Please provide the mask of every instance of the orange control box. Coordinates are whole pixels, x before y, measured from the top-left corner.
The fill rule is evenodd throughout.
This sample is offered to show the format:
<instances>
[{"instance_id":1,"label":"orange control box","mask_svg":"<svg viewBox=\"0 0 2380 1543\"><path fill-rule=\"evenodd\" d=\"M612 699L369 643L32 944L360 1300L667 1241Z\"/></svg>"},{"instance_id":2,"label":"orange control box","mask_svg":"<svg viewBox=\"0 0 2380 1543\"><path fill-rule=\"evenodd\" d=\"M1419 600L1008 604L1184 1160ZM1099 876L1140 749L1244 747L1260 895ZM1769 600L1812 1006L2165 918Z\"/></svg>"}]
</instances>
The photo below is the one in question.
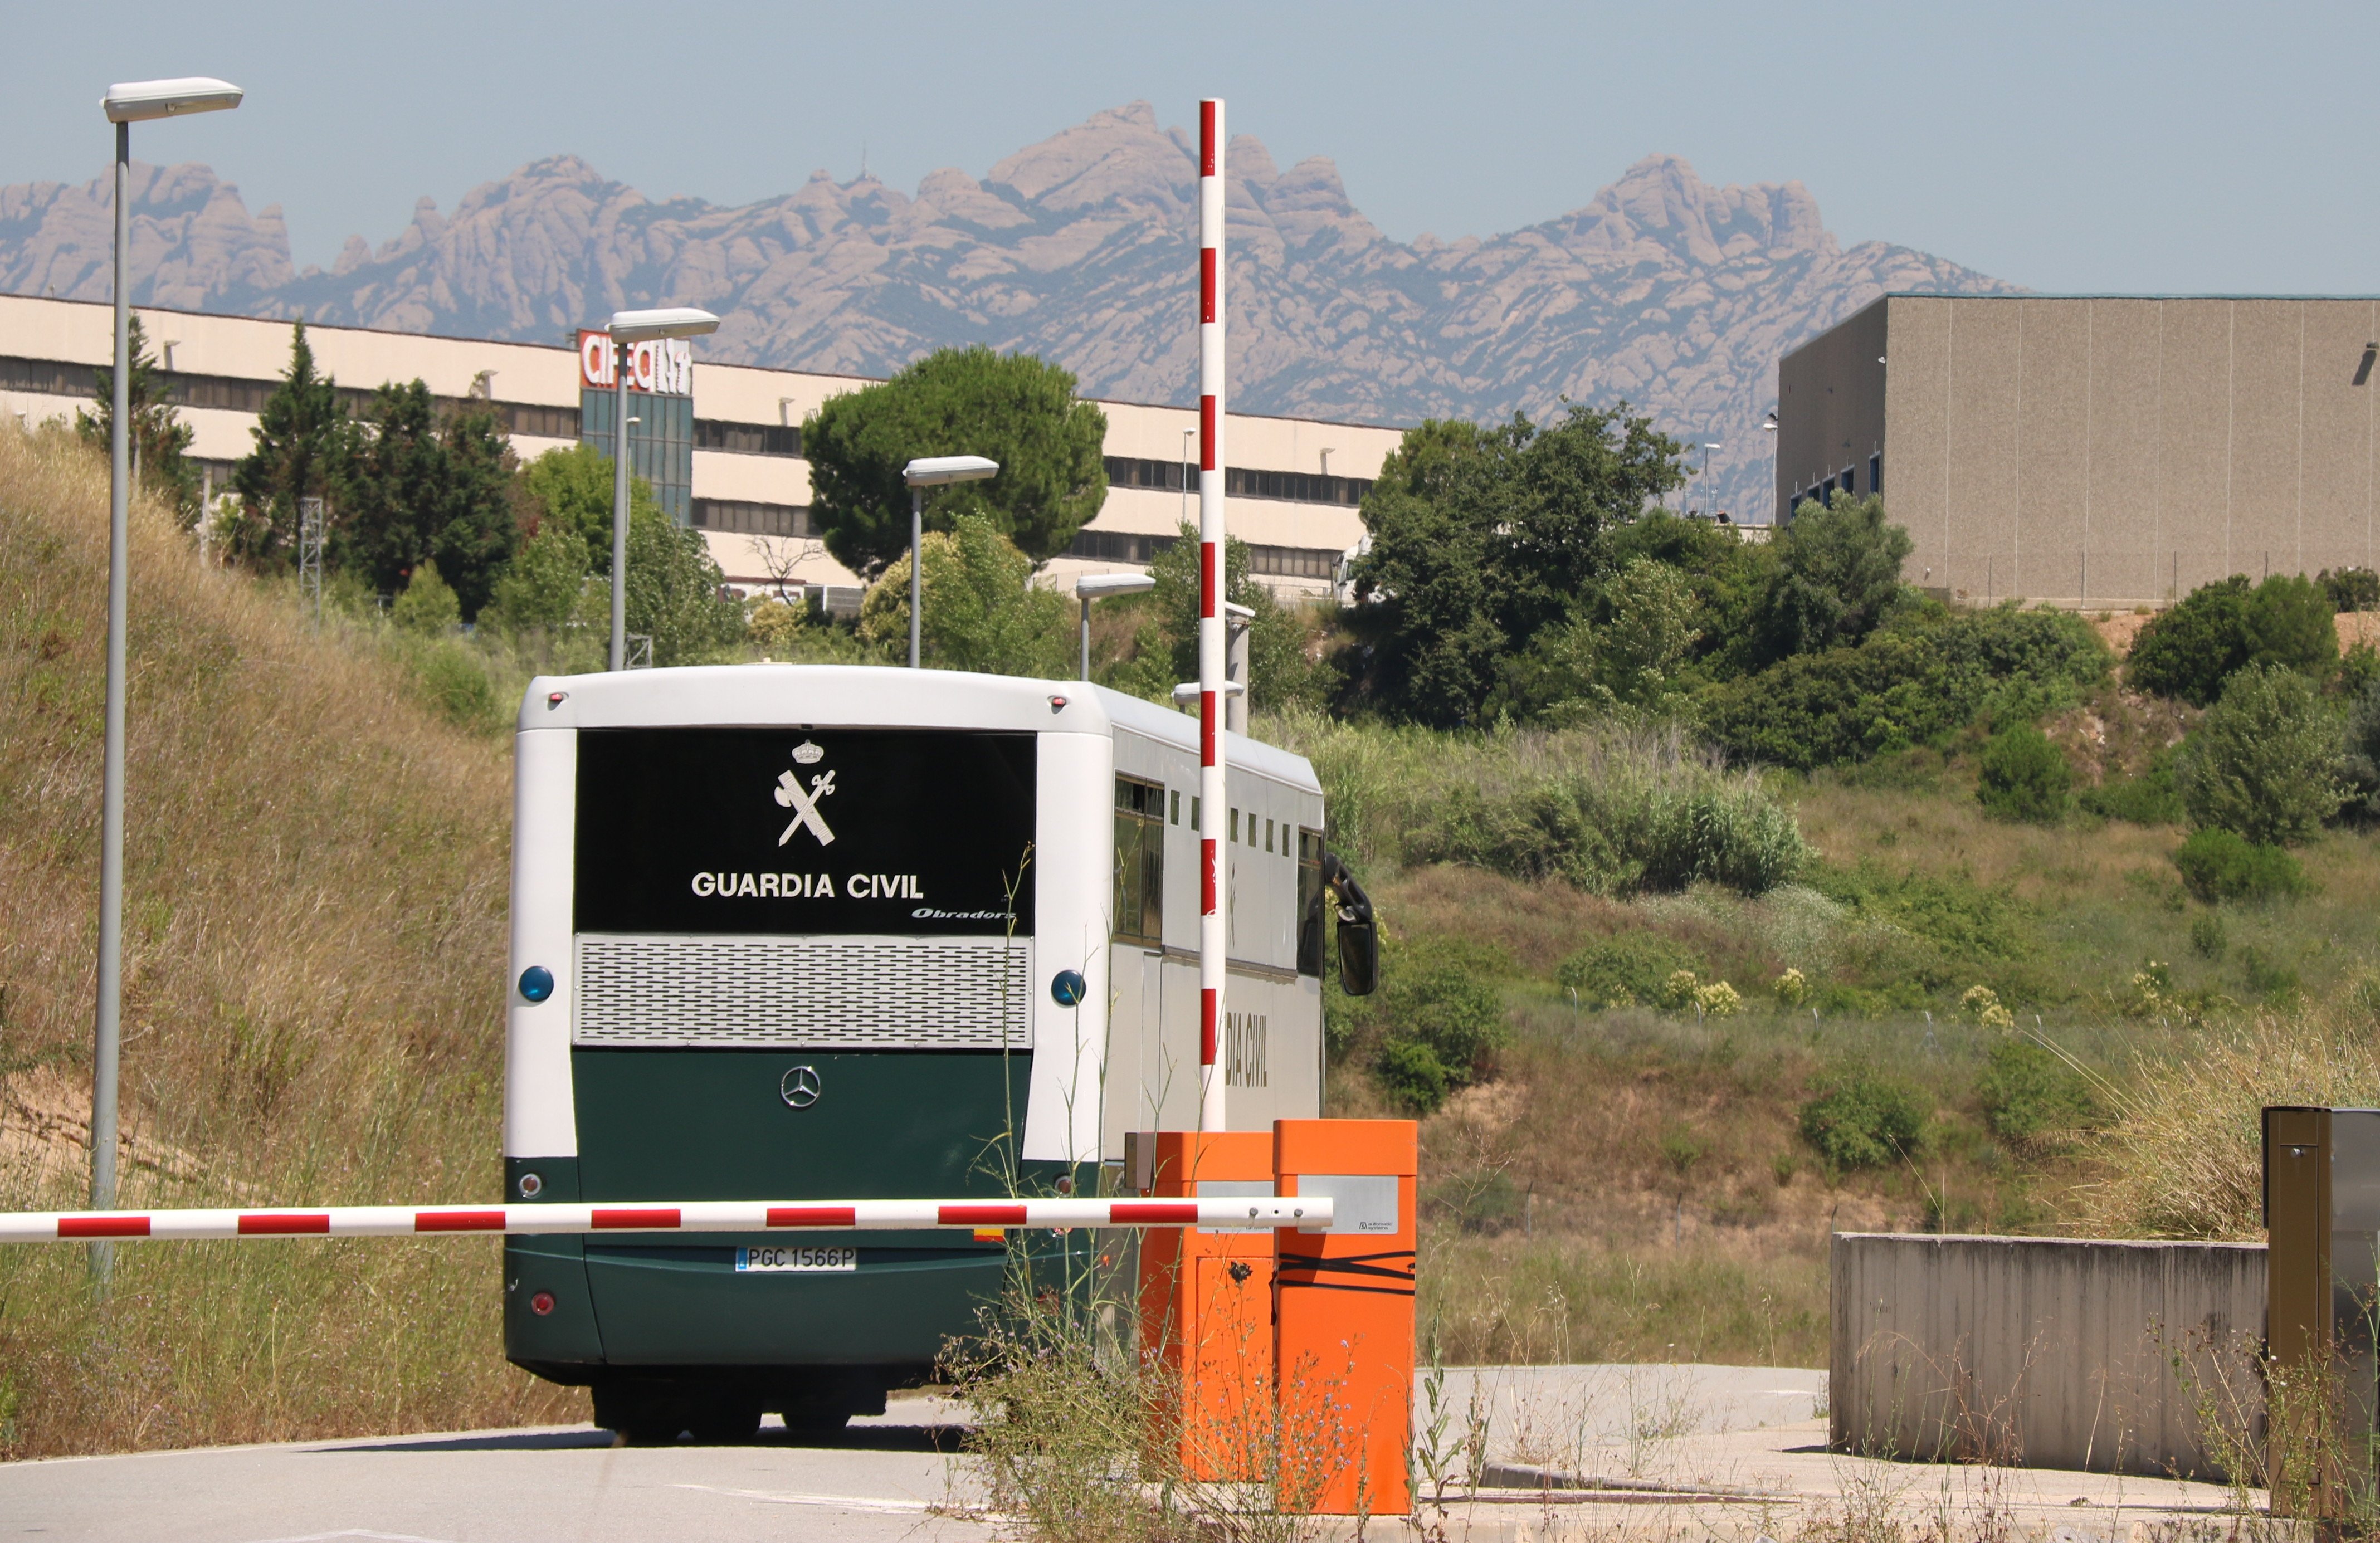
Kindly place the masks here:
<instances>
[{"instance_id":1,"label":"orange control box","mask_svg":"<svg viewBox=\"0 0 2380 1543\"><path fill-rule=\"evenodd\" d=\"M1272 1161L1280 1194L1330 1197L1335 1216L1327 1233L1278 1233L1275 1322L1281 1448L1298 1460L1281 1473L1281 1508L1324 1514L1402 1515L1411 1510L1408 1468L1415 1355L1417 1124L1408 1120L1282 1120L1274 1124Z\"/></svg>"},{"instance_id":2,"label":"orange control box","mask_svg":"<svg viewBox=\"0 0 2380 1543\"><path fill-rule=\"evenodd\" d=\"M1271 1434L1274 1242L1271 1231L1222 1231L1173 1227L1149 1230L1141 1236L1138 1285L1142 1354L1163 1367L1170 1416L1178 1412L1178 1459L1184 1477L1207 1481L1263 1477L1273 1459L1265 1448ZM1266 1133L1160 1132L1135 1135L1135 1145L1149 1144L1135 1185L1153 1198L1211 1198L1273 1195L1273 1137Z\"/></svg>"}]
</instances>

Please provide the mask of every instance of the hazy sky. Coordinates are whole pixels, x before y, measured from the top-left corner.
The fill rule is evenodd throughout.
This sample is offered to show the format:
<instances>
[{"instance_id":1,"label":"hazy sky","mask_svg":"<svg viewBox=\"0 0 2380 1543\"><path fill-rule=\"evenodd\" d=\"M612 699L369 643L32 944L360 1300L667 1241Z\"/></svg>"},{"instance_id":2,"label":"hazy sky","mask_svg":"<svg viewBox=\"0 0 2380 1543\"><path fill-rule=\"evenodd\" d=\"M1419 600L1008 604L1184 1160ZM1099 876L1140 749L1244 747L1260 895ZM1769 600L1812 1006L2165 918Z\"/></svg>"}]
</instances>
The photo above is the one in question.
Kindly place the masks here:
<instances>
[{"instance_id":1,"label":"hazy sky","mask_svg":"<svg viewBox=\"0 0 2380 1543\"><path fill-rule=\"evenodd\" d=\"M2375 293L2379 239L2380 5L1072 5L444 4L273 5L0 3L0 182L90 178L104 166L109 133L95 101L112 79L220 74L251 93L237 114L135 128L137 157L211 163L255 208L284 204L298 263L330 262L350 232L376 244L398 232L423 194L449 211L464 191L540 155L570 151L649 194L740 202L790 189L820 166L847 180L861 164L905 190L945 164L979 176L999 157L1107 106L1147 97L1165 124L1193 123L1199 95L1227 97L1232 129L1263 139L1282 166L1316 152L1336 159L1354 203L1392 236L1492 234L1575 208L1645 152L1679 152L1711 182L1803 181L1843 242L1888 238L2045 290Z\"/></svg>"}]
</instances>

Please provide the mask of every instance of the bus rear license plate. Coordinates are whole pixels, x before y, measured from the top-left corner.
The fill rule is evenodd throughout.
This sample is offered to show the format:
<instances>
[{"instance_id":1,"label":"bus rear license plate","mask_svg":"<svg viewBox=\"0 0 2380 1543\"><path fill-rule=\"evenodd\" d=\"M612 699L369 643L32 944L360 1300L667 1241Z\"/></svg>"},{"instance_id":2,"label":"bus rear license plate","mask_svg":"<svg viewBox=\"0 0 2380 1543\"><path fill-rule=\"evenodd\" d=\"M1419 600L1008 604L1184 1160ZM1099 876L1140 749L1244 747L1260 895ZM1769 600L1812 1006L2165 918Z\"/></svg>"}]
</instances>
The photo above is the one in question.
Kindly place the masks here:
<instances>
[{"instance_id":1,"label":"bus rear license plate","mask_svg":"<svg viewBox=\"0 0 2380 1543\"><path fill-rule=\"evenodd\" d=\"M855 1246L776 1246L736 1249L735 1267L736 1271L798 1272L848 1272L856 1270L857 1250Z\"/></svg>"}]
</instances>

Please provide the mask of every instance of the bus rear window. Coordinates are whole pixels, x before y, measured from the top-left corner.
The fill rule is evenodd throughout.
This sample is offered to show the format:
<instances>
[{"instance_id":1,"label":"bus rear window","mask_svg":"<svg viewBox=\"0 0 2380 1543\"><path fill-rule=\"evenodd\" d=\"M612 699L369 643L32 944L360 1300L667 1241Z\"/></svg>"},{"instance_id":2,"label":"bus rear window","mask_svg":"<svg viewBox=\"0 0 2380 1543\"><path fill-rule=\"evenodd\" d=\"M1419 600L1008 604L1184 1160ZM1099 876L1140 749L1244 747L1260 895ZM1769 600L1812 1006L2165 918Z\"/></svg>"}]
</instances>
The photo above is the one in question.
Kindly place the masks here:
<instances>
[{"instance_id":1,"label":"bus rear window","mask_svg":"<svg viewBox=\"0 0 2380 1543\"><path fill-rule=\"evenodd\" d=\"M667 728L589 730L579 734L574 924L578 931L640 933L809 933L1031 935L1033 875L1027 857L1035 829L1036 743L1034 735L941 730Z\"/></svg>"}]
</instances>

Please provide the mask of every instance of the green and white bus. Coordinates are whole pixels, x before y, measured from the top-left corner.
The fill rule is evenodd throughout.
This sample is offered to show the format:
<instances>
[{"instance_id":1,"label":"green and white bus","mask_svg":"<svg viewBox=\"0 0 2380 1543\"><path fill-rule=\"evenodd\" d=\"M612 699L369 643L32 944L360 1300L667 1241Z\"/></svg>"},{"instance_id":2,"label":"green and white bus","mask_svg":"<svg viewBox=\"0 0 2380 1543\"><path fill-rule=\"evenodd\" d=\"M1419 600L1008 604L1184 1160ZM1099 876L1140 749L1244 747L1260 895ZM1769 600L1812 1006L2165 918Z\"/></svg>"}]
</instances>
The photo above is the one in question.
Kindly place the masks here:
<instances>
[{"instance_id":1,"label":"green and white bus","mask_svg":"<svg viewBox=\"0 0 2380 1543\"><path fill-rule=\"evenodd\" d=\"M1197 832L1211 822L1222 841L1230 923L1228 1017L1220 1056L1234 1130L1321 1112L1323 917L1336 909L1354 984L1372 970L1368 907L1325 851L1322 791L1304 759L1234 735L1227 744L1228 808L1200 807L1196 719L1087 684L879 668L746 664L537 679L518 721L504 1141L508 1201L1000 1197L1096 1186L1132 1130L1195 1128L1199 1106ZM958 1233L807 1233L800 1237L513 1237L504 1254L506 1355L541 1378L593 1389L597 1421L637 1439L748 1436L767 1410L812 1428L881 1410L886 1390L925 1381L947 1336L966 1333L1006 1280L1003 1242Z\"/></svg>"}]
</instances>

